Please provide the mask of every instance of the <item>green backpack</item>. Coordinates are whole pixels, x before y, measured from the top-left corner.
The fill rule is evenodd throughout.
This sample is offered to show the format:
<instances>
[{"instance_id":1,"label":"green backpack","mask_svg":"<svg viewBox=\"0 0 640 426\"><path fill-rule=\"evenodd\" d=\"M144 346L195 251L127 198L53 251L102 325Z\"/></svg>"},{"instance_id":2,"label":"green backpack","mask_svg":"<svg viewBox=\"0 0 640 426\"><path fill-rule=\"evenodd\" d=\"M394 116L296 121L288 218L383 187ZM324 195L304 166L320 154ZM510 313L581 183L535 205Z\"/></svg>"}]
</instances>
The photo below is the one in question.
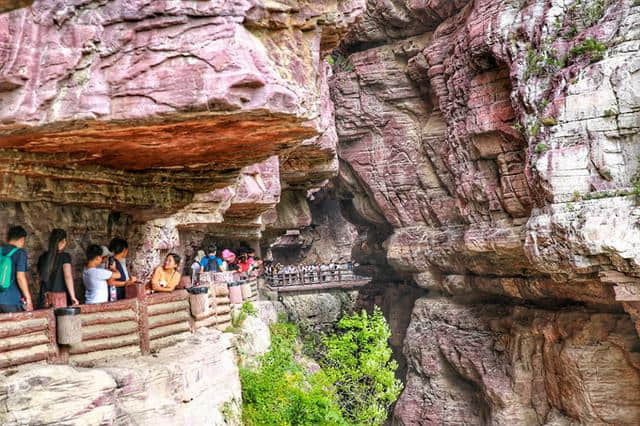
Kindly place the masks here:
<instances>
[{"instance_id":1,"label":"green backpack","mask_svg":"<svg viewBox=\"0 0 640 426\"><path fill-rule=\"evenodd\" d=\"M19 249L17 248L13 248L6 254L2 254L2 250L0 250L0 292L7 290L10 286L12 281L13 269L12 255Z\"/></svg>"}]
</instances>

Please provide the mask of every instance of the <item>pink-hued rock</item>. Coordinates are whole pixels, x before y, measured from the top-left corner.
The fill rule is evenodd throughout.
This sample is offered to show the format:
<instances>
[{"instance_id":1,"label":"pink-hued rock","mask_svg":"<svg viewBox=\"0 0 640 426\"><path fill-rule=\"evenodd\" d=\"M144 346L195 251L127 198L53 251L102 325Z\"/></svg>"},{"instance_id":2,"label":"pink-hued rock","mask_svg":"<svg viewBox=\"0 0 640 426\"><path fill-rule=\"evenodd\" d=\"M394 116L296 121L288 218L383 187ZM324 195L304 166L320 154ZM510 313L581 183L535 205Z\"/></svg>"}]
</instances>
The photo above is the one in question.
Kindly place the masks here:
<instances>
[{"instance_id":1,"label":"pink-hued rock","mask_svg":"<svg viewBox=\"0 0 640 426\"><path fill-rule=\"evenodd\" d=\"M406 389L395 408L395 415L405 424L537 424L578 422L582 424L635 424L640 416L638 357L634 347L639 343L631 321L625 314L596 312L578 308L566 309L560 313L547 310L491 304L463 305L444 298L422 298L416 302L405 343L405 355L410 363Z\"/></svg>"},{"instance_id":2,"label":"pink-hued rock","mask_svg":"<svg viewBox=\"0 0 640 426\"><path fill-rule=\"evenodd\" d=\"M633 2L479 1L404 1L368 0L366 13L343 40L329 85L335 105L341 185L347 195L348 219L362 227L352 253L370 263L368 268L381 283L408 279L437 295L417 302L404 345L409 368L405 390L395 410L396 424L558 424L581 423L636 424L640 418L640 402L630 390L638 388L636 330L640 330L640 249L637 232L640 215L632 188L640 171L640 80L637 39L640 35L640 7Z\"/></svg>"},{"instance_id":3,"label":"pink-hued rock","mask_svg":"<svg viewBox=\"0 0 640 426\"><path fill-rule=\"evenodd\" d=\"M0 16L0 136L3 188L1 198L20 202L38 200L101 207L113 206L124 211L145 210L146 217L165 216L187 205L194 193L205 192L231 185L242 168L263 161L276 154L291 155L301 143L304 155L313 161L297 166L299 186L303 186L305 169L309 171L308 185L335 175L337 169L332 112L328 101L323 57L363 9L362 1L327 2L197 1L166 2L114 1L87 7L86 0L72 3L53 0L40 0L31 8L18 10ZM85 183L90 179L94 187L91 198L72 193L72 181ZM131 186L131 191L118 190L121 185ZM44 181L53 190L41 190Z\"/></svg>"}]
</instances>

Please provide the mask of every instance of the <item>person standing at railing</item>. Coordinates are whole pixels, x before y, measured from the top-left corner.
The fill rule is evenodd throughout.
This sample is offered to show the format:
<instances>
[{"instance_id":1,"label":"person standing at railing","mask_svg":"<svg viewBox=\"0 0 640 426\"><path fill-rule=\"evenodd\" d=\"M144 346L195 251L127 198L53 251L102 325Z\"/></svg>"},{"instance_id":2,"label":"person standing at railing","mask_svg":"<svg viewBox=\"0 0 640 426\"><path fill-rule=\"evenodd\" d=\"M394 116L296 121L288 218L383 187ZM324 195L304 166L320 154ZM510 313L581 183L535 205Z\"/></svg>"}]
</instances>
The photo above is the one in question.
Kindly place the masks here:
<instances>
[{"instance_id":1,"label":"person standing at railing","mask_svg":"<svg viewBox=\"0 0 640 426\"><path fill-rule=\"evenodd\" d=\"M202 272L221 272L223 269L223 259L217 256L217 247L214 245L209 247L207 252L207 256L203 257L200 262Z\"/></svg>"},{"instance_id":2,"label":"person standing at railing","mask_svg":"<svg viewBox=\"0 0 640 426\"><path fill-rule=\"evenodd\" d=\"M8 229L7 242L0 247L0 312L4 313L19 312L24 310L29 311L33 310L33 303L26 276L27 268L27 252L24 250L27 234L26 230L20 226L14 226ZM24 303L20 299L24 299Z\"/></svg>"},{"instance_id":3,"label":"person standing at railing","mask_svg":"<svg viewBox=\"0 0 640 426\"><path fill-rule=\"evenodd\" d=\"M115 279L120 278L120 274L116 268L115 264L112 264L110 270L106 269L100 266L108 259L109 255L103 247L92 243L86 250L87 262L83 274L83 280L85 288L85 303L90 304L105 303L109 301L109 293L107 281L111 279Z\"/></svg>"},{"instance_id":4,"label":"person standing at railing","mask_svg":"<svg viewBox=\"0 0 640 426\"><path fill-rule=\"evenodd\" d=\"M181 280L181 274L177 271L180 263L180 256L175 253L169 253L165 259L163 265L157 267L152 275L151 284L152 290L158 292L173 292Z\"/></svg>"},{"instance_id":5,"label":"person standing at railing","mask_svg":"<svg viewBox=\"0 0 640 426\"><path fill-rule=\"evenodd\" d=\"M37 268L40 279L41 286L37 304L37 308L41 309L51 307L55 308L68 306L69 302L73 305L77 305L79 303L76 297L71 263L72 261L71 256L64 250L67 244L67 234L65 230L56 228L51 231L49 239L48 250L43 253L39 258L37 264Z\"/></svg>"},{"instance_id":6,"label":"person standing at railing","mask_svg":"<svg viewBox=\"0 0 640 426\"><path fill-rule=\"evenodd\" d=\"M113 278L108 282L109 286L115 288L110 288L110 301L122 300L126 298L126 294L125 287L136 282L136 276L130 276L126 263L126 259L128 254L128 245L127 241L121 238L113 238L108 247L109 251L114 254L109 258L108 269L110 269L113 264L121 276L117 278ZM111 296L115 293L115 297Z\"/></svg>"}]
</instances>

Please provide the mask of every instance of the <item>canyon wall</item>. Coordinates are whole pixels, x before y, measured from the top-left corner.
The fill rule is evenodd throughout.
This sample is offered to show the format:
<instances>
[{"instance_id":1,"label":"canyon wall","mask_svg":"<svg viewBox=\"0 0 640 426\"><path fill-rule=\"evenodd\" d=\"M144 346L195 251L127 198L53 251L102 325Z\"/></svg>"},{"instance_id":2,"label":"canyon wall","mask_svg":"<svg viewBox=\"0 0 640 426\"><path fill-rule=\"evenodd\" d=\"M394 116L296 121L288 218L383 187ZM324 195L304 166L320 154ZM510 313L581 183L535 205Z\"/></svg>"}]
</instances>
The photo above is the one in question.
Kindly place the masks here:
<instances>
[{"instance_id":1,"label":"canyon wall","mask_svg":"<svg viewBox=\"0 0 640 426\"><path fill-rule=\"evenodd\" d=\"M348 218L369 228L361 233L352 253L379 278L389 274L389 282L405 280L429 292L416 301L403 346L407 364L406 387L394 410L395 424L637 424L640 420L640 351L639 328L640 253L638 192L640 143L640 3L630 0L505 1L497 0L367 0L367 10L335 50L330 85L335 108L341 183L347 193Z\"/></svg>"}]
</instances>

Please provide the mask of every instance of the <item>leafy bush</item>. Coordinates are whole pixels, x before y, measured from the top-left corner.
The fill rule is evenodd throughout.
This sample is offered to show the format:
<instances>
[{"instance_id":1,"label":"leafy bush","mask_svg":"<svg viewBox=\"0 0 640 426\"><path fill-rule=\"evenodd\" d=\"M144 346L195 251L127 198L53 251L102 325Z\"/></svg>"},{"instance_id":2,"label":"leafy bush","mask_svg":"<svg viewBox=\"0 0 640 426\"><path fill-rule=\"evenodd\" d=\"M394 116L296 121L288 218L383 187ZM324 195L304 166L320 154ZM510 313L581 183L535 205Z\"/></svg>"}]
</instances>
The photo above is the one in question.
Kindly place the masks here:
<instances>
[{"instance_id":1,"label":"leafy bush","mask_svg":"<svg viewBox=\"0 0 640 426\"><path fill-rule=\"evenodd\" d=\"M606 45L591 37L588 37L580 43L571 48L569 55L572 59L578 57L585 55L589 55L591 62L596 62L602 60L607 49Z\"/></svg>"},{"instance_id":2,"label":"leafy bush","mask_svg":"<svg viewBox=\"0 0 640 426\"><path fill-rule=\"evenodd\" d=\"M327 61L332 67L335 72L345 71L346 72L353 72L353 66L348 58L339 53L334 53L327 57Z\"/></svg>"},{"instance_id":3,"label":"leafy bush","mask_svg":"<svg viewBox=\"0 0 640 426\"><path fill-rule=\"evenodd\" d=\"M281 322L271 326L272 344L270 351L262 357L260 367L254 370L244 368L240 369L243 403L243 425L346 425L336 401L335 391L329 379L322 371L312 374L307 373L295 358L295 354L300 352L297 344L298 330L295 325Z\"/></svg>"},{"instance_id":4,"label":"leafy bush","mask_svg":"<svg viewBox=\"0 0 640 426\"><path fill-rule=\"evenodd\" d=\"M541 154L549 150L550 148L547 144L541 143L540 143L536 145L535 149L535 153L540 154Z\"/></svg>"},{"instance_id":5,"label":"leafy bush","mask_svg":"<svg viewBox=\"0 0 640 426\"><path fill-rule=\"evenodd\" d=\"M257 316L257 312L255 308L251 302L250 301L246 301L242 304L241 308L241 312L245 313L248 316L252 316L256 317Z\"/></svg>"},{"instance_id":6,"label":"leafy bush","mask_svg":"<svg viewBox=\"0 0 640 426\"><path fill-rule=\"evenodd\" d=\"M343 317L336 326L336 333L325 337L322 342L326 352L320 362L324 372L335 386L343 416L351 424L382 424L386 420L389 407L398 397L402 388L401 382L395 378L397 363L391 359L392 352L387 341L391 334L387 323L380 309L376 307L372 315L368 315L364 310L361 314L348 315Z\"/></svg>"}]
</instances>

